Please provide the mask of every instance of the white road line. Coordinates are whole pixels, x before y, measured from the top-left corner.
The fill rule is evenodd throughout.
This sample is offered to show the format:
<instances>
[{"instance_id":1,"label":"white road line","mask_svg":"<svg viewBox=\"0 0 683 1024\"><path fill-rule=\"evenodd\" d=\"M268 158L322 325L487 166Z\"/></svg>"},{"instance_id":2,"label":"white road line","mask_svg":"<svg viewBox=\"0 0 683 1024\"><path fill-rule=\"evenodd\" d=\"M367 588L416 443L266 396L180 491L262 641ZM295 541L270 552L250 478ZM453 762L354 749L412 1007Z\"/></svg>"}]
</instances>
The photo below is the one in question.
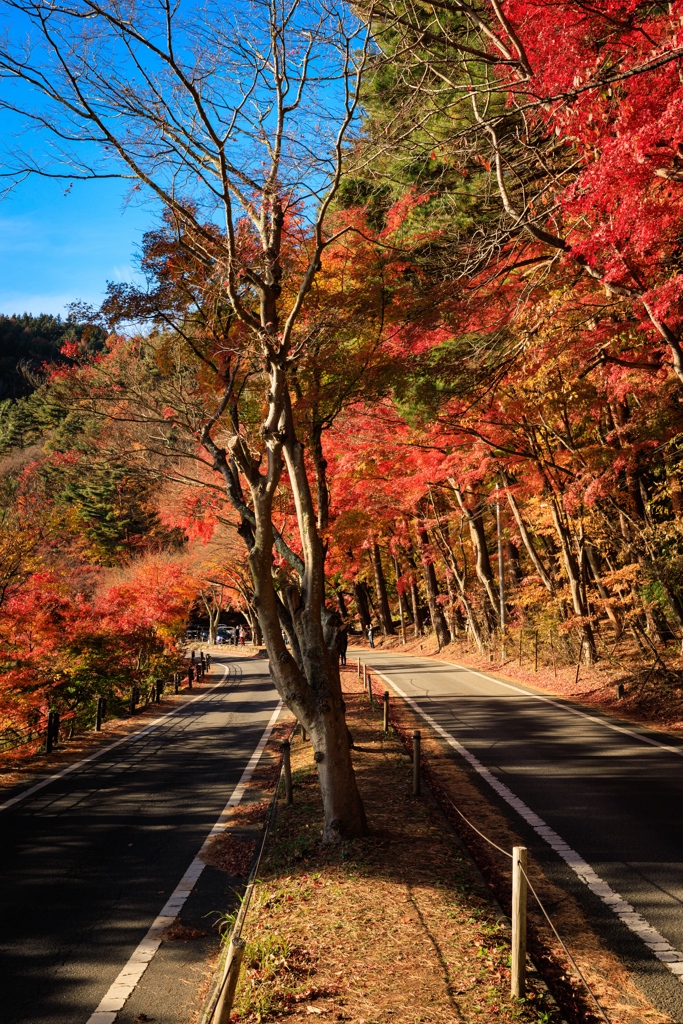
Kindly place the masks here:
<instances>
[{"instance_id":1,"label":"white road line","mask_svg":"<svg viewBox=\"0 0 683 1024\"><path fill-rule=\"evenodd\" d=\"M213 837L225 829L230 811L240 803L246 788L260 759L283 705L281 700L275 709L265 730L228 802L204 842L198 853L146 934L97 1007L88 1019L87 1024L112 1024L137 985L161 944L164 930L174 922L206 866L200 858Z\"/></svg>"},{"instance_id":2,"label":"white road line","mask_svg":"<svg viewBox=\"0 0 683 1024\"><path fill-rule=\"evenodd\" d=\"M222 679L208 690L183 703L171 711L156 719L148 726L138 733L133 733L121 738L113 743L101 748L84 758L74 763L0 804L0 812L6 810L49 785L56 780L65 776L76 770L83 765L96 759L108 752L125 743L136 741L158 728L166 719L177 714L191 704L205 697L218 687L223 684L228 666L220 666L224 674Z\"/></svg>"},{"instance_id":3,"label":"white road line","mask_svg":"<svg viewBox=\"0 0 683 1024\"><path fill-rule=\"evenodd\" d=\"M651 951L683 983L683 953L677 950L624 899L596 874L592 867L534 812L504 784L500 781L471 753L426 712L391 679L376 668L372 670L389 684L442 738L462 756L470 765L534 830L537 834L555 850L588 888L634 933L642 940Z\"/></svg>"},{"instance_id":4,"label":"white road line","mask_svg":"<svg viewBox=\"0 0 683 1024\"><path fill-rule=\"evenodd\" d=\"M555 700L542 694L531 692L513 684L501 680L464 665L439 659L431 662L431 664L448 665L514 691L529 698L547 703L567 713L584 718L607 729L627 735L641 742L664 750L679 756L683 757L683 746L676 747L668 745L625 727L610 722L601 717L589 714L562 702ZM416 671L422 670L416 666L407 666L405 671L409 671L411 667ZM377 674L381 675L378 669L373 669ZM429 671L429 666L423 666L425 670ZM368 663L369 668L373 667Z\"/></svg>"}]
</instances>

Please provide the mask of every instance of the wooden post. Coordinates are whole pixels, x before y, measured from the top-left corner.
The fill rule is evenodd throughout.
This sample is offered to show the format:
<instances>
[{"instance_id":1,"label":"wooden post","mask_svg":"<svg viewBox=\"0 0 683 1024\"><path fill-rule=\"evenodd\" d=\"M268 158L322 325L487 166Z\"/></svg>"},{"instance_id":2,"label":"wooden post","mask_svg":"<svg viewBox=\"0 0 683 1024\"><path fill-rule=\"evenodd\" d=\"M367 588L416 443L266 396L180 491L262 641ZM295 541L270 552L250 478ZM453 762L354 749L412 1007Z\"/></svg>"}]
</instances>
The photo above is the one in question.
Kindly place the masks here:
<instances>
[{"instance_id":1,"label":"wooden post","mask_svg":"<svg viewBox=\"0 0 683 1024\"><path fill-rule=\"evenodd\" d=\"M534 658L534 671L537 672L538 670L538 630L536 630L534 636L535 641Z\"/></svg>"},{"instance_id":2,"label":"wooden post","mask_svg":"<svg viewBox=\"0 0 683 1024\"><path fill-rule=\"evenodd\" d=\"M582 637L581 640L578 659L577 662L575 678L575 685L577 685L579 677L580 668L581 664L582 654L584 643L584 637Z\"/></svg>"},{"instance_id":3,"label":"wooden post","mask_svg":"<svg viewBox=\"0 0 683 1024\"><path fill-rule=\"evenodd\" d=\"M175 671L174 676L174 693L177 695L179 691L180 683L180 673Z\"/></svg>"},{"instance_id":4,"label":"wooden post","mask_svg":"<svg viewBox=\"0 0 683 1024\"><path fill-rule=\"evenodd\" d=\"M555 657L554 647L552 639L552 633L550 636L550 642L552 661L553 666L554 676L557 677L557 673Z\"/></svg>"},{"instance_id":5,"label":"wooden post","mask_svg":"<svg viewBox=\"0 0 683 1024\"><path fill-rule=\"evenodd\" d=\"M419 730L413 731L413 796L420 796L420 757L421 735Z\"/></svg>"},{"instance_id":6,"label":"wooden post","mask_svg":"<svg viewBox=\"0 0 683 1024\"><path fill-rule=\"evenodd\" d=\"M55 710L52 714L52 734L53 738L52 742L53 748L58 747L59 743L60 714Z\"/></svg>"},{"instance_id":7,"label":"wooden post","mask_svg":"<svg viewBox=\"0 0 683 1024\"><path fill-rule=\"evenodd\" d=\"M231 940L227 957L221 993L214 1016L214 1024L229 1024L235 992L245 948L245 941L239 937Z\"/></svg>"},{"instance_id":8,"label":"wooden post","mask_svg":"<svg viewBox=\"0 0 683 1024\"><path fill-rule=\"evenodd\" d=\"M96 718L96 731L101 731L102 723L106 715L106 709L107 703L105 698L100 697L98 700Z\"/></svg>"},{"instance_id":9,"label":"wooden post","mask_svg":"<svg viewBox=\"0 0 683 1024\"><path fill-rule=\"evenodd\" d=\"M357 660L357 677L359 681L361 677L361 663L360 656Z\"/></svg>"},{"instance_id":10,"label":"wooden post","mask_svg":"<svg viewBox=\"0 0 683 1024\"><path fill-rule=\"evenodd\" d=\"M513 847L512 909L512 953L511 994L519 999L524 998L525 992L526 958L527 904L527 883L526 879L527 863L527 847Z\"/></svg>"},{"instance_id":11,"label":"wooden post","mask_svg":"<svg viewBox=\"0 0 683 1024\"><path fill-rule=\"evenodd\" d=\"M53 747L53 718L54 712L50 711L48 715L46 733L46 737L45 750L46 754L52 753Z\"/></svg>"},{"instance_id":12,"label":"wooden post","mask_svg":"<svg viewBox=\"0 0 683 1024\"><path fill-rule=\"evenodd\" d=\"M363 666L363 687L367 692L367 667L364 663Z\"/></svg>"},{"instance_id":13,"label":"wooden post","mask_svg":"<svg viewBox=\"0 0 683 1024\"><path fill-rule=\"evenodd\" d=\"M519 646L519 651L518 658L519 668L522 664L522 653L523 633L523 629L524 628L520 627Z\"/></svg>"},{"instance_id":14,"label":"wooden post","mask_svg":"<svg viewBox=\"0 0 683 1024\"><path fill-rule=\"evenodd\" d=\"M389 728L389 692L385 691L383 695L383 732L387 735Z\"/></svg>"},{"instance_id":15,"label":"wooden post","mask_svg":"<svg viewBox=\"0 0 683 1024\"><path fill-rule=\"evenodd\" d=\"M133 686L131 693L129 711L130 715L135 713L138 698L138 694L137 689Z\"/></svg>"},{"instance_id":16,"label":"wooden post","mask_svg":"<svg viewBox=\"0 0 683 1024\"><path fill-rule=\"evenodd\" d=\"M367 690L369 702L371 707L373 706L373 699L372 680L370 675L368 672L367 677Z\"/></svg>"},{"instance_id":17,"label":"wooden post","mask_svg":"<svg viewBox=\"0 0 683 1024\"><path fill-rule=\"evenodd\" d=\"M281 743L281 747L283 755L283 768L285 787L285 797L287 806L293 803L292 779L291 770L290 747L290 742L286 740Z\"/></svg>"}]
</instances>

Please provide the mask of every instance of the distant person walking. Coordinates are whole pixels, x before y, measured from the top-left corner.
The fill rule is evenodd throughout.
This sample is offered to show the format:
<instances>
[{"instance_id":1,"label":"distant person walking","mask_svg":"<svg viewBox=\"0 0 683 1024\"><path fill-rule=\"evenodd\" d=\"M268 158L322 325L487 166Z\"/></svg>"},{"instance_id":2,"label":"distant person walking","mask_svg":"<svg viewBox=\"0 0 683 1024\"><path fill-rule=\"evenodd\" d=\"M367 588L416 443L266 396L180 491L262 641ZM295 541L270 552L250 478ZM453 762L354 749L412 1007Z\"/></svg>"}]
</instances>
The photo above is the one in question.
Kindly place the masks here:
<instances>
[{"instance_id":1,"label":"distant person walking","mask_svg":"<svg viewBox=\"0 0 683 1024\"><path fill-rule=\"evenodd\" d=\"M338 632L338 646L340 657L340 664L345 667L347 663L348 633L348 626L344 625Z\"/></svg>"},{"instance_id":2,"label":"distant person walking","mask_svg":"<svg viewBox=\"0 0 683 1024\"><path fill-rule=\"evenodd\" d=\"M367 637L371 648L374 648L374 629L372 625L369 625L367 632Z\"/></svg>"}]
</instances>

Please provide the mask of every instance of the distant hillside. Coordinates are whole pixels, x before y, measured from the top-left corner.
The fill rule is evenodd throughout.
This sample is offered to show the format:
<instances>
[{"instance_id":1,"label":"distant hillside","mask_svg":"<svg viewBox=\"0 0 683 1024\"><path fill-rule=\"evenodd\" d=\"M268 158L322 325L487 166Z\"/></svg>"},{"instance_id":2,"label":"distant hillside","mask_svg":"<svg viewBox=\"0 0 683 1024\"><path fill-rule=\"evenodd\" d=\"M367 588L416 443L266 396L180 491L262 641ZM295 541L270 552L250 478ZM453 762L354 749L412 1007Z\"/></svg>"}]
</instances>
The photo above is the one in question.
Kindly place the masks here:
<instances>
[{"instance_id":1,"label":"distant hillside","mask_svg":"<svg viewBox=\"0 0 683 1024\"><path fill-rule=\"evenodd\" d=\"M44 364L62 361L60 350L66 341L77 342L84 351L98 351L103 345L107 332L102 328L47 314L36 316L24 314L9 316L0 315L0 399L16 398L30 394L37 387Z\"/></svg>"}]
</instances>

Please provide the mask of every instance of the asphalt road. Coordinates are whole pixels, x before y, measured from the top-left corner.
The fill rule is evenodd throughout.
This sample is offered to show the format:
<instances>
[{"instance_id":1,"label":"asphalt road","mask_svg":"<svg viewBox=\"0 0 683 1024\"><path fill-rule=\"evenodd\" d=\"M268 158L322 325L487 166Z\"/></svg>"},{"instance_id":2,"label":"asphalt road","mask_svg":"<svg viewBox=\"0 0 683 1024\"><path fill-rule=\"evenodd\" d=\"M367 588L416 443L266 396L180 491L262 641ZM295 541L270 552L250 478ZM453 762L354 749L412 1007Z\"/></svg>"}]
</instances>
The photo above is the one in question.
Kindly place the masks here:
<instances>
[{"instance_id":1,"label":"asphalt road","mask_svg":"<svg viewBox=\"0 0 683 1024\"><path fill-rule=\"evenodd\" d=\"M186 872L229 799L278 704L265 660L242 661L243 680L236 685L226 682L179 709L148 734L129 740L0 813L0 1019L3 1024L86 1024ZM159 1024L179 1024L189 1019L182 970L205 971L201 953L188 952L183 943L164 943L139 985L157 987L141 1001L136 993L116 1020L126 1022L145 1005L147 1018ZM234 897L223 873L207 867L185 907L192 923L209 931L208 916L225 908L227 899ZM222 668L215 662L209 682L222 680Z\"/></svg>"},{"instance_id":2,"label":"asphalt road","mask_svg":"<svg viewBox=\"0 0 683 1024\"><path fill-rule=\"evenodd\" d=\"M555 879L572 888L603 935L634 969L649 997L678 1021L683 1021L683 855L683 746L677 740L598 714L593 710L554 698L550 700L522 686L506 684L463 667L439 661L364 650L361 658L415 701L416 708L463 748L452 750L489 798L499 804ZM615 893L630 905L645 924L614 898ZM654 955L654 947L670 963L668 967Z\"/></svg>"}]
</instances>

